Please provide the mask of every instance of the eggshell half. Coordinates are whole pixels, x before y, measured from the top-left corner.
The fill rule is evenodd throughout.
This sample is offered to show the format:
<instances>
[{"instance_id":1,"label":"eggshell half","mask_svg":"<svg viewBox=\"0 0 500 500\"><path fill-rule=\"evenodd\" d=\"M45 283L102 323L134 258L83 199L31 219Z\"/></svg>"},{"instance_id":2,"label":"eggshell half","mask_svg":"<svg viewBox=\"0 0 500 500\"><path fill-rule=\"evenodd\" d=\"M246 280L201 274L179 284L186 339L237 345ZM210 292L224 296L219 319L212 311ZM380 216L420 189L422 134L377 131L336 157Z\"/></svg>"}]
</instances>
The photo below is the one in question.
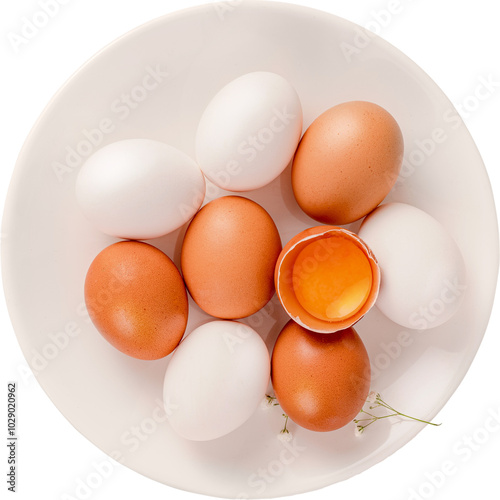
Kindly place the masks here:
<instances>
[{"instance_id":1,"label":"eggshell half","mask_svg":"<svg viewBox=\"0 0 500 500\"><path fill-rule=\"evenodd\" d=\"M380 285L380 272L376 257L368 246L354 233L343 228L332 226L316 226L300 232L287 243L280 254L275 269L275 286L278 297L286 312L292 319L305 328L320 333L332 333L350 327L362 318L373 306L377 298ZM369 261L372 272L372 285L371 290L363 306L355 314L341 321L326 321L318 318L309 313L300 303L295 294L293 284L293 268L295 261L302 250L309 244L321 238L342 237L347 238L356 244L363 252Z\"/></svg>"}]
</instances>

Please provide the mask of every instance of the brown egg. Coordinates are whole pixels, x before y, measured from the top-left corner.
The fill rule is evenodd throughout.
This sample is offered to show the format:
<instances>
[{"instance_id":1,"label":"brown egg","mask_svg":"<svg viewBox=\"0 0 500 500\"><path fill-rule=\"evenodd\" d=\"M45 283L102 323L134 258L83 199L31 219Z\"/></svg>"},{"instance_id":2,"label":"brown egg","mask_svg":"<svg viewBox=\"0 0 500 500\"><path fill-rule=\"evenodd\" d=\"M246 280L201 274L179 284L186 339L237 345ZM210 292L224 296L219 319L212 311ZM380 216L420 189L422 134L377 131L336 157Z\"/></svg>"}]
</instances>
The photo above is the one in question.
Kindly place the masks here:
<instances>
[{"instance_id":1,"label":"brown egg","mask_svg":"<svg viewBox=\"0 0 500 500\"><path fill-rule=\"evenodd\" d=\"M107 341L124 353L135 358L147 360L158 359L170 354L180 342L186 327L188 315L187 293L180 273L167 255L151 245L135 241L122 241L109 246L99 253L91 264L86 276L84 292L86 305L92 322Z\"/></svg>"},{"instance_id":2,"label":"brown egg","mask_svg":"<svg viewBox=\"0 0 500 500\"><path fill-rule=\"evenodd\" d=\"M352 101L340 104L329 109L317 118L306 131L297 149L292 168L292 186L295 197L299 205L305 213L317 221L328 224L341 225L350 223L361 218L373 210L386 196L395 184L402 164L404 147L402 134L397 122L386 110L374 103L362 101Z\"/></svg>"},{"instance_id":3,"label":"brown egg","mask_svg":"<svg viewBox=\"0 0 500 500\"><path fill-rule=\"evenodd\" d=\"M181 256L181 268L188 289L195 302L207 313L222 319L236 319L248 316L258 311L271 299L274 293L274 268L281 249L281 240L277 229L271 217L260 205L248 199L237 196L226 196L210 202L198 212L189 226L184 239Z\"/></svg>"},{"instance_id":4,"label":"brown egg","mask_svg":"<svg viewBox=\"0 0 500 500\"><path fill-rule=\"evenodd\" d=\"M297 424L312 431L331 431L341 428L353 420L360 411L369 393L371 377L368 355L363 343L354 329L350 328L328 335L309 331L290 320L282 330L276 342L272 356L272 382L276 397L284 412Z\"/></svg>"}]
</instances>

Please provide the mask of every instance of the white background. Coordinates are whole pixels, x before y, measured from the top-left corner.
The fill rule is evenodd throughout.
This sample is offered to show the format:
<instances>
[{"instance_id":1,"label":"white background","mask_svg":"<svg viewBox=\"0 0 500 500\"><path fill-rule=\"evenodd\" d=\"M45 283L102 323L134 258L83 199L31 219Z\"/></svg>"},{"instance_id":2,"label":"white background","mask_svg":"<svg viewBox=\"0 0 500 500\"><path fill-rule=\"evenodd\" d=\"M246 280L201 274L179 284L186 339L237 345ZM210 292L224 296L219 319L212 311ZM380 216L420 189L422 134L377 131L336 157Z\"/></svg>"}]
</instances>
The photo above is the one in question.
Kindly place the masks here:
<instances>
[{"instance_id":1,"label":"white background","mask_svg":"<svg viewBox=\"0 0 500 500\"><path fill-rule=\"evenodd\" d=\"M500 427L484 431L490 413L500 414L500 362L500 304L497 298L482 346L464 381L435 420L444 423L439 429L427 428L402 449L380 464L351 480L300 496L308 500L324 498L403 500L434 499L497 498L500 455ZM474 110L464 107L461 113L482 155L498 202L500 195L500 31L498 27L498 13L492 0L457 1L449 0L358 0L354 2L335 0L289 0L333 13L374 30L409 56L433 78L455 105L468 104L481 78L497 82L497 86ZM182 8L197 5L200 1L120 0L60 0L60 10L34 37L15 51L8 34L20 33L23 17L32 18L44 0L18 0L2 3L0 10L0 47L2 64L0 125L1 131L0 198L3 206L10 176L18 154L29 131L51 97L73 72L104 46L129 30L154 18ZM77 486L88 479L94 471L94 465L107 457L68 423L29 373L9 320L2 296L0 304L2 387L0 394L2 416L0 422L6 427L6 387L9 380L18 381L18 498L22 500L84 498ZM151 500L170 498L194 499L197 495L172 489L115 464L112 472L99 486L88 491L88 499L145 498ZM2 498L6 490L7 449L1 446L0 461ZM437 473L449 461L456 466L447 478ZM457 455L457 448L468 451Z\"/></svg>"}]
</instances>

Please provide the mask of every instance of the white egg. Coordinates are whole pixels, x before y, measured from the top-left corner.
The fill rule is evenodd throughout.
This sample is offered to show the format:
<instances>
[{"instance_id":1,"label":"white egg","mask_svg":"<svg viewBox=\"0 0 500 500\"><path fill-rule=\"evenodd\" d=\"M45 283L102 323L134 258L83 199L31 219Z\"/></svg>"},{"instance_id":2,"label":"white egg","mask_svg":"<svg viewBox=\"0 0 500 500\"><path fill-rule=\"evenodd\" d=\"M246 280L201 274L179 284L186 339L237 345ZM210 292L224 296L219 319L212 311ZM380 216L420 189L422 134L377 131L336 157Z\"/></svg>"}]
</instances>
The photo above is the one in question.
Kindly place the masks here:
<instances>
[{"instance_id":1,"label":"white egg","mask_svg":"<svg viewBox=\"0 0 500 500\"><path fill-rule=\"evenodd\" d=\"M270 377L270 358L266 345L257 332L242 323L227 321L213 321L197 328L183 340L172 356L166 371L164 383L164 403L170 424L179 435L189 440L202 441L213 440L229 433L243 424L254 412L265 396Z\"/></svg>"},{"instance_id":2,"label":"white egg","mask_svg":"<svg viewBox=\"0 0 500 500\"><path fill-rule=\"evenodd\" d=\"M401 203L387 203L374 210L365 220L360 228L359 235L373 251L381 269L381 285L376 305L389 319L407 328L422 330L439 326L449 320L459 309L466 292L466 272L463 257L456 243L443 226L429 214L415 207Z\"/></svg>"},{"instance_id":3,"label":"white egg","mask_svg":"<svg viewBox=\"0 0 500 500\"><path fill-rule=\"evenodd\" d=\"M184 153L162 142L145 139L130 139L112 143L102 148L89 157L80 170L76 182L76 196L83 213L96 228L106 234L125 239L148 239L158 237L173 231L191 219L201 206L205 191L205 181L202 173L195 161Z\"/></svg>"},{"instance_id":4,"label":"white egg","mask_svg":"<svg viewBox=\"0 0 500 500\"><path fill-rule=\"evenodd\" d=\"M259 188L269 183L281 174L293 157L301 136L303 116L301 104L297 93L291 84L281 76L270 72L254 72L242 76L234 80L221 89L209 103L200 120L196 138L196 158L204 174L216 185L229 191L246 191Z\"/></svg>"}]
</instances>

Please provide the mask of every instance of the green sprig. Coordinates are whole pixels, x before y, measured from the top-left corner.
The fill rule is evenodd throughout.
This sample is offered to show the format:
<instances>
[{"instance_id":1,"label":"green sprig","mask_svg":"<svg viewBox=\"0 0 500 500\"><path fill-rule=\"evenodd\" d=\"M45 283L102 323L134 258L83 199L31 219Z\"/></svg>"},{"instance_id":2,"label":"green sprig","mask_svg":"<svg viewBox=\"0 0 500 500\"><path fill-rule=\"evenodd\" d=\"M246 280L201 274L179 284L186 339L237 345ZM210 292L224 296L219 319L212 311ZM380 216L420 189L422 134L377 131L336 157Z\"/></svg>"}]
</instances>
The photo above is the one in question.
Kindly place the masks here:
<instances>
[{"instance_id":1,"label":"green sprig","mask_svg":"<svg viewBox=\"0 0 500 500\"><path fill-rule=\"evenodd\" d=\"M353 423L357 424L356 429L357 434L362 434L366 428L375 422L382 419L398 416L434 426L439 426L442 424L438 424L407 415L394 409L394 408L384 401L379 393L371 392L366 402L370 403L369 410L373 410L379 408L383 408L389 411L391 413L384 415L375 415L369 411L361 409L360 413L368 416L365 418L355 419Z\"/></svg>"}]
</instances>

